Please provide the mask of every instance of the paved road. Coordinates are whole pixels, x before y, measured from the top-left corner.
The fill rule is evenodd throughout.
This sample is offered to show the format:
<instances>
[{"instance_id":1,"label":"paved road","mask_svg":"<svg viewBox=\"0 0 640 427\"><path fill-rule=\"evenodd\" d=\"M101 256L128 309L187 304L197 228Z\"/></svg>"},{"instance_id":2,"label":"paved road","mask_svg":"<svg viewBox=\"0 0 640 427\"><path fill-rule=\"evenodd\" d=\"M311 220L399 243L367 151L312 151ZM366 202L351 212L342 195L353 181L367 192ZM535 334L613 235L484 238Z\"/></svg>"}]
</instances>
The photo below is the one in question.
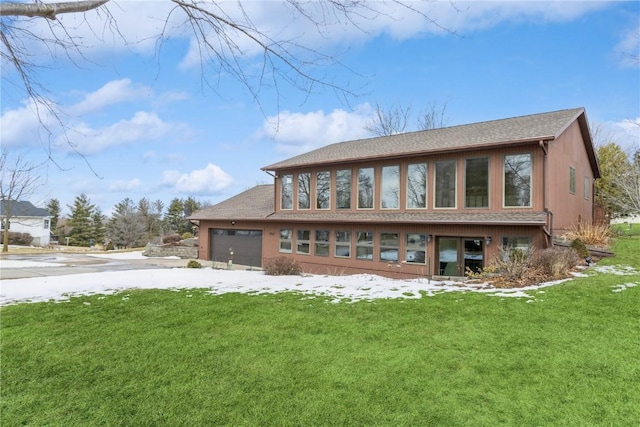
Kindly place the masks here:
<instances>
[{"instance_id":1,"label":"paved road","mask_svg":"<svg viewBox=\"0 0 640 427\"><path fill-rule=\"evenodd\" d=\"M28 254L4 255L0 261L0 279L12 279L34 277L40 277L99 272L165 268L186 267L188 260L180 259L155 258L135 259L111 259L94 257L83 254L65 253L57 254L46 253L48 254ZM58 266L15 268L6 268L2 265L4 260L9 261L23 261L60 264Z\"/></svg>"}]
</instances>

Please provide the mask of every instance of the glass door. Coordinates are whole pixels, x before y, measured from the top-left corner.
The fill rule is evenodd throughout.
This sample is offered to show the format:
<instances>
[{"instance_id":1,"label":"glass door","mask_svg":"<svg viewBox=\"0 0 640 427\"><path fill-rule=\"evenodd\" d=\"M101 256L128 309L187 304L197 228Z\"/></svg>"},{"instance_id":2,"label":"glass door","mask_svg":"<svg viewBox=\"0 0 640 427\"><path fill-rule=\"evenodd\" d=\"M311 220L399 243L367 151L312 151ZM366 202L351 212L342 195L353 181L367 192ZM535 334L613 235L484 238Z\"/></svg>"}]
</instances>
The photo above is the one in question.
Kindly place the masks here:
<instances>
[{"instance_id":1,"label":"glass door","mask_svg":"<svg viewBox=\"0 0 640 427\"><path fill-rule=\"evenodd\" d=\"M438 275L443 276L464 276L468 269L474 272L480 271L484 266L484 242L482 238L439 237L438 240Z\"/></svg>"}]
</instances>

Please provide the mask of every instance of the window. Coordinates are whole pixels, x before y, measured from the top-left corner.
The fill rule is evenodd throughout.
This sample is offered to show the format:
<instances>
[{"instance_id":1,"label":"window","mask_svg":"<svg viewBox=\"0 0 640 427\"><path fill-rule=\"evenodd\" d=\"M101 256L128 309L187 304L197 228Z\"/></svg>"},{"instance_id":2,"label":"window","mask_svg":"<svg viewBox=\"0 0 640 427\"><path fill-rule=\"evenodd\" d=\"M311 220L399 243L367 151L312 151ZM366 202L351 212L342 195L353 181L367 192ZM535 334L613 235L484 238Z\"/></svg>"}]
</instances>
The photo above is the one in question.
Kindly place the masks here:
<instances>
[{"instance_id":1,"label":"window","mask_svg":"<svg viewBox=\"0 0 640 427\"><path fill-rule=\"evenodd\" d=\"M381 196L381 208L386 209L399 209L400 187L400 170L399 166L384 166L382 169Z\"/></svg>"},{"instance_id":2,"label":"window","mask_svg":"<svg viewBox=\"0 0 640 427\"><path fill-rule=\"evenodd\" d=\"M298 209L310 209L310 195L311 173L299 173L298 176Z\"/></svg>"},{"instance_id":3,"label":"window","mask_svg":"<svg viewBox=\"0 0 640 427\"><path fill-rule=\"evenodd\" d=\"M569 170L569 190L571 194L575 194L576 192L576 171L574 167L570 167Z\"/></svg>"},{"instance_id":4,"label":"window","mask_svg":"<svg viewBox=\"0 0 640 427\"><path fill-rule=\"evenodd\" d=\"M475 159L467 159L465 166L465 208L487 208L489 205L489 162L488 158L477 158Z\"/></svg>"},{"instance_id":5,"label":"window","mask_svg":"<svg viewBox=\"0 0 640 427\"><path fill-rule=\"evenodd\" d=\"M389 262L398 262L399 244L399 233L381 233L380 238L380 255L379 257L380 261Z\"/></svg>"},{"instance_id":6,"label":"window","mask_svg":"<svg viewBox=\"0 0 640 427\"><path fill-rule=\"evenodd\" d=\"M281 229L280 232L280 243L279 252L286 253L291 253L292 251L292 230L290 229Z\"/></svg>"},{"instance_id":7,"label":"window","mask_svg":"<svg viewBox=\"0 0 640 427\"><path fill-rule=\"evenodd\" d=\"M425 264L426 256L426 252L425 250L426 246L427 238L425 234L415 234L411 233L406 235L406 241L405 246L406 254L405 259L407 263Z\"/></svg>"},{"instance_id":8,"label":"window","mask_svg":"<svg viewBox=\"0 0 640 427\"><path fill-rule=\"evenodd\" d=\"M281 209L293 209L293 175L283 175L281 178Z\"/></svg>"},{"instance_id":9,"label":"window","mask_svg":"<svg viewBox=\"0 0 640 427\"><path fill-rule=\"evenodd\" d=\"M435 162L435 208L456 208L456 160L450 160L448 161L443 161Z\"/></svg>"},{"instance_id":10,"label":"window","mask_svg":"<svg viewBox=\"0 0 640 427\"><path fill-rule=\"evenodd\" d=\"M310 254L310 230L297 230L296 253L301 254Z\"/></svg>"},{"instance_id":11,"label":"window","mask_svg":"<svg viewBox=\"0 0 640 427\"><path fill-rule=\"evenodd\" d=\"M47 229L49 229L50 225L50 220L48 219L44 219L44 227L42 228Z\"/></svg>"},{"instance_id":12,"label":"window","mask_svg":"<svg viewBox=\"0 0 640 427\"><path fill-rule=\"evenodd\" d=\"M351 209L351 193L352 177L352 173L350 169L345 169L341 170L336 170L336 209Z\"/></svg>"},{"instance_id":13,"label":"window","mask_svg":"<svg viewBox=\"0 0 640 427\"><path fill-rule=\"evenodd\" d=\"M316 205L317 209L330 209L330 197L331 191L330 186L331 182L330 176L330 172L317 172L316 191Z\"/></svg>"},{"instance_id":14,"label":"window","mask_svg":"<svg viewBox=\"0 0 640 427\"><path fill-rule=\"evenodd\" d=\"M411 209L426 208L427 192L427 163L419 163L415 164L409 164L407 167L407 208Z\"/></svg>"},{"instance_id":15,"label":"window","mask_svg":"<svg viewBox=\"0 0 640 427\"><path fill-rule=\"evenodd\" d=\"M358 209L369 209L373 208L374 188L374 168L360 168L358 172Z\"/></svg>"},{"instance_id":16,"label":"window","mask_svg":"<svg viewBox=\"0 0 640 427\"><path fill-rule=\"evenodd\" d=\"M512 254L514 250L519 250L524 253L528 253L531 249L531 244L529 236L506 236L502 238L502 244L501 251L503 258L508 258Z\"/></svg>"},{"instance_id":17,"label":"window","mask_svg":"<svg viewBox=\"0 0 640 427\"><path fill-rule=\"evenodd\" d=\"M336 236L335 245L335 257L350 258L351 240L351 231L337 231L335 235Z\"/></svg>"},{"instance_id":18,"label":"window","mask_svg":"<svg viewBox=\"0 0 640 427\"><path fill-rule=\"evenodd\" d=\"M317 256L329 256L329 230L316 230L315 235L315 250L314 254Z\"/></svg>"},{"instance_id":19,"label":"window","mask_svg":"<svg viewBox=\"0 0 640 427\"><path fill-rule=\"evenodd\" d=\"M589 200L590 198L590 191L591 193L590 185L590 181L589 177L585 177L584 180L584 198L585 200Z\"/></svg>"},{"instance_id":20,"label":"window","mask_svg":"<svg viewBox=\"0 0 640 427\"><path fill-rule=\"evenodd\" d=\"M532 162L530 154L521 154L519 155L506 155L504 158L504 205L507 207L531 207L531 178Z\"/></svg>"},{"instance_id":21,"label":"window","mask_svg":"<svg viewBox=\"0 0 640 427\"><path fill-rule=\"evenodd\" d=\"M356 258L360 260L373 260L373 232L358 232L356 239Z\"/></svg>"}]
</instances>

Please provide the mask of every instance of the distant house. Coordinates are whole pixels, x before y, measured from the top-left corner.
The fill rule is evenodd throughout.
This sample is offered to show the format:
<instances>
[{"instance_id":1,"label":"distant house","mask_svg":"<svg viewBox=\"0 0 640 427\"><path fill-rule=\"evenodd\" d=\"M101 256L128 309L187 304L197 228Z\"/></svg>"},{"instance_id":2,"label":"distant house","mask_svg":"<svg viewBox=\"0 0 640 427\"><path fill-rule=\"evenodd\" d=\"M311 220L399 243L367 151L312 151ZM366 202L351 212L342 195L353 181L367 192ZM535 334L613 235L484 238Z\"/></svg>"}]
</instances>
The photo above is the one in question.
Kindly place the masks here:
<instances>
[{"instance_id":1,"label":"distant house","mask_svg":"<svg viewBox=\"0 0 640 427\"><path fill-rule=\"evenodd\" d=\"M47 246L50 242L50 226L52 217L47 209L35 207L31 202L25 201L14 201L0 200L0 228L4 231L6 212L6 208L10 208L9 231L30 234L33 238L33 246Z\"/></svg>"},{"instance_id":2,"label":"distant house","mask_svg":"<svg viewBox=\"0 0 640 427\"><path fill-rule=\"evenodd\" d=\"M267 259L283 255L299 262L306 272L325 274L373 273L412 276L464 276L466 269L477 270L485 266L505 248L545 248L553 245L554 237L579 222L592 223L594 182L600 174L584 108L577 108L465 125L332 144L262 168L274 178L274 185L257 186L214 206L195 213L190 219L199 221L199 258L258 266Z\"/></svg>"}]
</instances>

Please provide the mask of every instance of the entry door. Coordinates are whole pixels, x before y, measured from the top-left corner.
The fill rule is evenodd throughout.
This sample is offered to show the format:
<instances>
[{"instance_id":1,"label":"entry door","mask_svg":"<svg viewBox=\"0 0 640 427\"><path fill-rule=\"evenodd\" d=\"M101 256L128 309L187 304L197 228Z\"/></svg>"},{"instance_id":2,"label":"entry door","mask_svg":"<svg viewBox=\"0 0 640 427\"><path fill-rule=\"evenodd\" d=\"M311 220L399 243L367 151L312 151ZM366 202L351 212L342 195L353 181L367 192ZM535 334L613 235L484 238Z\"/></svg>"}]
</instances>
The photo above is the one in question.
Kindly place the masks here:
<instances>
[{"instance_id":1,"label":"entry door","mask_svg":"<svg viewBox=\"0 0 640 427\"><path fill-rule=\"evenodd\" d=\"M464 276L467 268L474 272L478 271L484 267L484 242L482 238L439 237L438 244L439 269L438 274L442 276Z\"/></svg>"}]
</instances>

